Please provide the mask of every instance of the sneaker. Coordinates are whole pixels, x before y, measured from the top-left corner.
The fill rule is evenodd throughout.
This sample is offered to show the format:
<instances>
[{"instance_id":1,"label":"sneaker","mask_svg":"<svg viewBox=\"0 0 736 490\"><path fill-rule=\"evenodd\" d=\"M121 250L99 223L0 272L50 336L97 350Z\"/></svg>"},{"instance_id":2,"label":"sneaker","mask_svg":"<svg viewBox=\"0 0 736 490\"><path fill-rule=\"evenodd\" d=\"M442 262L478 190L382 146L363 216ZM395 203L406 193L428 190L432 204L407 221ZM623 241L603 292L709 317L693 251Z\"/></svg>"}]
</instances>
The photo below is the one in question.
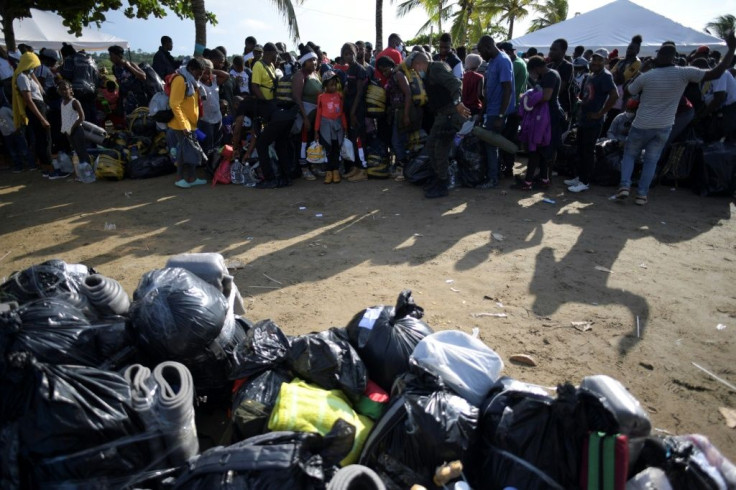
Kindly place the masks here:
<instances>
[{"instance_id":1,"label":"sneaker","mask_svg":"<svg viewBox=\"0 0 736 490\"><path fill-rule=\"evenodd\" d=\"M48 170L43 170L41 174L42 177L45 178L49 178L51 172L47 171Z\"/></svg>"},{"instance_id":2,"label":"sneaker","mask_svg":"<svg viewBox=\"0 0 736 490\"><path fill-rule=\"evenodd\" d=\"M574 177L576 178L565 180L563 181L564 185L569 187L572 186L576 186L581 183L579 179L579 177Z\"/></svg>"},{"instance_id":3,"label":"sneaker","mask_svg":"<svg viewBox=\"0 0 736 490\"><path fill-rule=\"evenodd\" d=\"M367 172L363 169L358 169L358 170L353 176L346 178L350 182L359 182L364 181L368 179Z\"/></svg>"},{"instance_id":4,"label":"sneaker","mask_svg":"<svg viewBox=\"0 0 736 490\"><path fill-rule=\"evenodd\" d=\"M636 205L642 206L646 205L648 200L647 197L648 196L637 195L634 201Z\"/></svg>"},{"instance_id":5,"label":"sneaker","mask_svg":"<svg viewBox=\"0 0 736 490\"><path fill-rule=\"evenodd\" d=\"M180 180L175 182L175 186L181 188L190 188L191 186L191 184L184 179L180 179Z\"/></svg>"},{"instance_id":6,"label":"sneaker","mask_svg":"<svg viewBox=\"0 0 736 490\"><path fill-rule=\"evenodd\" d=\"M568 187L568 191L575 193L577 193L585 191L589 189L589 185L585 184L581 182L576 185L575 185Z\"/></svg>"},{"instance_id":7,"label":"sneaker","mask_svg":"<svg viewBox=\"0 0 736 490\"><path fill-rule=\"evenodd\" d=\"M197 178L195 181L189 183L190 185L191 186L207 185L207 180Z\"/></svg>"},{"instance_id":8,"label":"sneaker","mask_svg":"<svg viewBox=\"0 0 736 490\"><path fill-rule=\"evenodd\" d=\"M53 172L49 174L48 178L51 180L56 180L66 178L68 177L72 174L68 172L63 172L57 169Z\"/></svg>"},{"instance_id":9,"label":"sneaker","mask_svg":"<svg viewBox=\"0 0 736 490\"><path fill-rule=\"evenodd\" d=\"M312 172L308 167L303 167L302 170L302 176L305 180L310 181L315 181L316 179L315 175Z\"/></svg>"},{"instance_id":10,"label":"sneaker","mask_svg":"<svg viewBox=\"0 0 736 490\"><path fill-rule=\"evenodd\" d=\"M33 166L28 169L28 171L36 171L40 168L37 166Z\"/></svg>"}]
</instances>

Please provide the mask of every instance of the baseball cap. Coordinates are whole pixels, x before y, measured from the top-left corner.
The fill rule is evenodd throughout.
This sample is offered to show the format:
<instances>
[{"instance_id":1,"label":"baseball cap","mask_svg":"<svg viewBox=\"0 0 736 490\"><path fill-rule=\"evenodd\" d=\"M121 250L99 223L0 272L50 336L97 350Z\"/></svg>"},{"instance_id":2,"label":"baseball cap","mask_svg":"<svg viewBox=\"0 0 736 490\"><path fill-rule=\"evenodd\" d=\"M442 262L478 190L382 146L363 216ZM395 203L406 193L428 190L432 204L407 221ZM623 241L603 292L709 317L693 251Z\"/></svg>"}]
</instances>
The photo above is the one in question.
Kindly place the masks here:
<instances>
[{"instance_id":1,"label":"baseball cap","mask_svg":"<svg viewBox=\"0 0 736 490\"><path fill-rule=\"evenodd\" d=\"M263 47L263 51L266 52L274 52L278 53L279 51L277 47L276 47L274 43L268 42L270 43L266 43Z\"/></svg>"},{"instance_id":2,"label":"baseball cap","mask_svg":"<svg viewBox=\"0 0 736 490\"><path fill-rule=\"evenodd\" d=\"M253 49L253 51L256 51L263 52L264 50L263 46L259 44L256 44Z\"/></svg>"},{"instance_id":3,"label":"baseball cap","mask_svg":"<svg viewBox=\"0 0 736 490\"><path fill-rule=\"evenodd\" d=\"M582 67L587 68L589 65L588 61L584 58L582 57L578 57L580 58L576 58L573 62L573 67Z\"/></svg>"},{"instance_id":4,"label":"baseball cap","mask_svg":"<svg viewBox=\"0 0 736 490\"><path fill-rule=\"evenodd\" d=\"M508 41L500 42L497 46L498 48L504 51L513 51L514 49L512 43Z\"/></svg>"},{"instance_id":5,"label":"baseball cap","mask_svg":"<svg viewBox=\"0 0 736 490\"><path fill-rule=\"evenodd\" d=\"M593 56L598 56L607 59L609 55L609 51L607 49L603 48L598 48L600 49L595 50L593 54Z\"/></svg>"}]
</instances>

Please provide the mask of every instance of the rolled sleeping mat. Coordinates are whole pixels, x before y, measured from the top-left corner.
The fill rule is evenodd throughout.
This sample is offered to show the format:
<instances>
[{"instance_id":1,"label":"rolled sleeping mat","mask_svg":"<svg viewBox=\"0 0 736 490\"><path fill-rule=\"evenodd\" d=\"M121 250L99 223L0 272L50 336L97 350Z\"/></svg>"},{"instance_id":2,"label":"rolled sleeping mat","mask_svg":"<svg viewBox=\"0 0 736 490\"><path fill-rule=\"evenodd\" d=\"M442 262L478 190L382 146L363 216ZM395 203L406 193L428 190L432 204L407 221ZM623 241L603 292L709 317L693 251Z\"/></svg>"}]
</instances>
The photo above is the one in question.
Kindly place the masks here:
<instances>
[{"instance_id":1,"label":"rolled sleeping mat","mask_svg":"<svg viewBox=\"0 0 736 490\"><path fill-rule=\"evenodd\" d=\"M368 467L357 464L352 464L344 467L337 471L334 476L327 485L327 490L386 490L386 486L375 471Z\"/></svg>"},{"instance_id":2,"label":"rolled sleeping mat","mask_svg":"<svg viewBox=\"0 0 736 490\"><path fill-rule=\"evenodd\" d=\"M156 409L159 416L159 422L163 435L163 439L169 463L173 466L178 466L185 463L199 452L199 447L195 423L194 400L194 385L191 373L187 367L180 363L172 361L167 361L157 365L153 372L153 377L158 389L156 400Z\"/></svg>"},{"instance_id":3,"label":"rolled sleeping mat","mask_svg":"<svg viewBox=\"0 0 736 490\"><path fill-rule=\"evenodd\" d=\"M483 128L479 126L475 126L472 130L472 134L474 135L484 142L493 146L495 146L508 153L517 153L519 150L518 146L500 134Z\"/></svg>"},{"instance_id":4,"label":"rolled sleeping mat","mask_svg":"<svg viewBox=\"0 0 736 490\"><path fill-rule=\"evenodd\" d=\"M149 443L151 454L156 455L164 454L163 447L161 439L158 435L159 422L154 407L156 395L158 388L151 375L151 370L147 367L139 364L135 364L130 366L124 371L123 376L130 386L131 390L131 399L133 407L143 422L147 433L156 434L156 436L150 438Z\"/></svg>"},{"instance_id":5,"label":"rolled sleeping mat","mask_svg":"<svg viewBox=\"0 0 736 490\"><path fill-rule=\"evenodd\" d=\"M81 125L85 138L86 139L100 146L108 136L108 135L105 129L94 124L88 121L84 121Z\"/></svg>"}]
</instances>

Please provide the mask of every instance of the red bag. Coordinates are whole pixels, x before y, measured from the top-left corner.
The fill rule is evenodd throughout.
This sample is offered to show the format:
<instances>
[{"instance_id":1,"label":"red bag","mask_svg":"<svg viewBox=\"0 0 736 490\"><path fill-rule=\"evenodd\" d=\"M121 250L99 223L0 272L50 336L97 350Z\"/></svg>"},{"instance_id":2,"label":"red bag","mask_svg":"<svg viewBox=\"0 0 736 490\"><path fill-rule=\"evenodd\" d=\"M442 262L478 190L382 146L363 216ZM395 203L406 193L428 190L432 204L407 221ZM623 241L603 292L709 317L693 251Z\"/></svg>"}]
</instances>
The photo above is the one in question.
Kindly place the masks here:
<instances>
[{"instance_id":1,"label":"red bag","mask_svg":"<svg viewBox=\"0 0 736 490\"><path fill-rule=\"evenodd\" d=\"M233 154L232 147L226 145L223 149L221 156L222 158L214 174L212 181L213 188L217 183L226 184L231 184L231 177L232 155Z\"/></svg>"},{"instance_id":2,"label":"red bag","mask_svg":"<svg viewBox=\"0 0 736 490\"><path fill-rule=\"evenodd\" d=\"M583 490L625 490L629 461L628 437L620 434L612 435L607 435L601 432L594 432L584 441L583 448L580 485Z\"/></svg>"}]
</instances>

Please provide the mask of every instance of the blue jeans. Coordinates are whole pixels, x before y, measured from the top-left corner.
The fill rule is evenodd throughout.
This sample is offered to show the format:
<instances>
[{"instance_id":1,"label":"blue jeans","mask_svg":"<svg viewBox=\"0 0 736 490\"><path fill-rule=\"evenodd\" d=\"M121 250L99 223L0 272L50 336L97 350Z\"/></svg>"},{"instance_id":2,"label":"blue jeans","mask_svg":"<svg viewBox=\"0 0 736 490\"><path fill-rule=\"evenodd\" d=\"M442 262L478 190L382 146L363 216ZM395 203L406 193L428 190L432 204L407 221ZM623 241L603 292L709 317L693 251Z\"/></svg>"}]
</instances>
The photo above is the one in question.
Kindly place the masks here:
<instances>
[{"instance_id":1,"label":"blue jeans","mask_svg":"<svg viewBox=\"0 0 736 490\"><path fill-rule=\"evenodd\" d=\"M671 127L652 129L643 129L632 127L626 141L621 167L621 177L620 188L631 188L631 178L633 171L635 161L641 153L645 149L644 161L642 173L639 181L637 195L646 197L655 173L657 164L671 131Z\"/></svg>"},{"instance_id":2,"label":"blue jeans","mask_svg":"<svg viewBox=\"0 0 736 490\"><path fill-rule=\"evenodd\" d=\"M487 181L494 184L498 184L500 174L499 173L499 148L488 144L486 144L487 162ZM500 118L496 115L485 115L484 118L483 128L500 133L504 127L506 118ZM494 128L494 123L500 119L502 119L501 130L499 131Z\"/></svg>"}]
</instances>

